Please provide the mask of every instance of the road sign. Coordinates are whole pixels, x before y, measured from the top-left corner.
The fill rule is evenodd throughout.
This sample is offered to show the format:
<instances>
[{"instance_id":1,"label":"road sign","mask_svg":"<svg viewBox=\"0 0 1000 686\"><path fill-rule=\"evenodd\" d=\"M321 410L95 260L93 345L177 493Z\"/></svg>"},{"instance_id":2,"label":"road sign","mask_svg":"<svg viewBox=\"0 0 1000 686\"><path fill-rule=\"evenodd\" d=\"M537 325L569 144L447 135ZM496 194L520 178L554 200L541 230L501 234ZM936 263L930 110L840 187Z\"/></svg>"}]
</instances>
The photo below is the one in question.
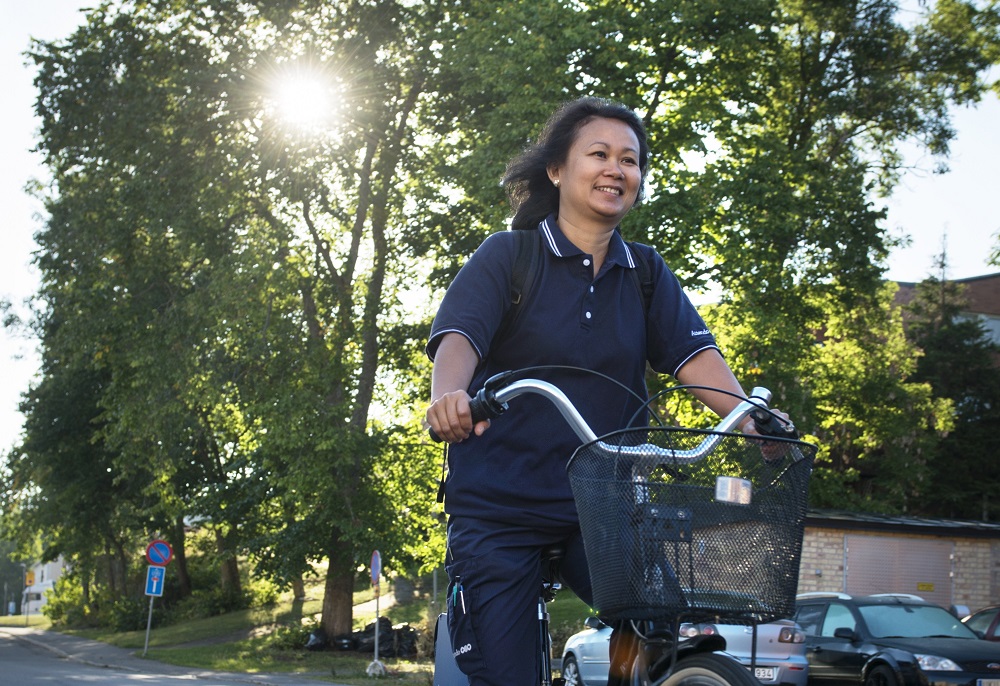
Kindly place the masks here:
<instances>
[{"instance_id":1,"label":"road sign","mask_svg":"<svg viewBox=\"0 0 1000 686\"><path fill-rule=\"evenodd\" d=\"M372 555L371 562L371 576L372 584L377 587L379 584L379 579L381 571L381 562L379 550L375 550Z\"/></svg>"},{"instance_id":2,"label":"road sign","mask_svg":"<svg viewBox=\"0 0 1000 686\"><path fill-rule=\"evenodd\" d=\"M34 585L35 581L35 572L32 570L27 570L25 573L24 585L29 587Z\"/></svg>"},{"instance_id":3,"label":"road sign","mask_svg":"<svg viewBox=\"0 0 1000 686\"><path fill-rule=\"evenodd\" d=\"M152 565L148 567L147 574L145 594L152 597L162 597L163 591L165 572L165 568L161 566Z\"/></svg>"},{"instance_id":4,"label":"road sign","mask_svg":"<svg viewBox=\"0 0 1000 686\"><path fill-rule=\"evenodd\" d=\"M147 545L146 552L146 559L151 565L160 566L166 566L172 559L173 553L171 546L165 540L157 539L152 541Z\"/></svg>"}]
</instances>

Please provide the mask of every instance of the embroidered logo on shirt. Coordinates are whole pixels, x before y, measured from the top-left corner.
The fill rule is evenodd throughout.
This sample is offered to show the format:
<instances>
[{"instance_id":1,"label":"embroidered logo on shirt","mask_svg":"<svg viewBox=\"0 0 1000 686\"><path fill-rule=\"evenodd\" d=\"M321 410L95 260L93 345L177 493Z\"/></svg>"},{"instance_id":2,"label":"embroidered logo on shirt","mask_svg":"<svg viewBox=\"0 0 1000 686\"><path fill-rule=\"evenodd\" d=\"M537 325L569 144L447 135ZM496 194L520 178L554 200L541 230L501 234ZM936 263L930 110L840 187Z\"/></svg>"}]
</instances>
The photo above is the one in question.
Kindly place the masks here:
<instances>
[{"instance_id":1,"label":"embroidered logo on shirt","mask_svg":"<svg viewBox=\"0 0 1000 686\"><path fill-rule=\"evenodd\" d=\"M470 652L472 648L471 644L466 644L454 651L454 657L456 658L465 653Z\"/></svg>"},{"instance_id":2,"label":"embroidered logo on shirt","mask_svg":"<svg viewBox=\"0 0 1000 686\"><path fill-rule=\"evenodd\" d=\"M704 330L696 331L692 330L691 332L691 336L709 335L710 331L707 329L702 329Z\"/></svg>"}]
</instances>

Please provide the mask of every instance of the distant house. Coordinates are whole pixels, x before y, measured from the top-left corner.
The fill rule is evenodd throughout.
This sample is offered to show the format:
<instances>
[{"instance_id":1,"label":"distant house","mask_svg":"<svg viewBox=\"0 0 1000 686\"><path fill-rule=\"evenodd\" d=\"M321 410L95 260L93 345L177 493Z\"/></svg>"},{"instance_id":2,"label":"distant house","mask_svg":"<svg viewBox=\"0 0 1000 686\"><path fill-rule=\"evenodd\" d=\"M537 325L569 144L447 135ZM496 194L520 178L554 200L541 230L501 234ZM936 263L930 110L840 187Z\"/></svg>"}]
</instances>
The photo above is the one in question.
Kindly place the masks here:
<instances>
[{"instance_id":1,"label":"distant house","mask_svg":"<svg viewBox=\"0 0 1000 686\"><path fill-rule=\"evenodd\" d=\"M33 565L30 570L33 575L33 583L24 589L22 600L23 614L40 614L47 601L46 592L54 588L56 583L65 571L65 566L61 557L55 561L42 564Z\"/></svg>"},{"instance_id":2,"label":"distant house","mask_svg":"<svg viewBox=\"0 0 1000 686\"><path fill-rule=\"evenodd\" d=\"M1000 345L1000 273L996 273L982 276L951 280L952 283L961 284L968 300L968 308L961 314L970 318L978 319L989 333L993 342ZM917 283L898 282L899 290L896 297L896 302L903 305L908 304L914 297Z\"/></svg>"}]
</instances>

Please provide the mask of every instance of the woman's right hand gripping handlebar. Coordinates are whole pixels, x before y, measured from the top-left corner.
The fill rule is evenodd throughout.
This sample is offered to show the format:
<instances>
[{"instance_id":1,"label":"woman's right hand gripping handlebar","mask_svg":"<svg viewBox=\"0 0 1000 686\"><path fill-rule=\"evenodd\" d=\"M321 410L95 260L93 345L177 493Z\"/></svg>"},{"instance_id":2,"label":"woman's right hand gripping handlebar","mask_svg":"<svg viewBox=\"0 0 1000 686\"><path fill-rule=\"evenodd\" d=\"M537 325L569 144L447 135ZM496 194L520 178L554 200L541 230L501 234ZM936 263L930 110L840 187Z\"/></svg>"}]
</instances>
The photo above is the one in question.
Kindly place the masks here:
<instances>
[{"instance_id":1,"label":"woman's right hand gripping handlebar","mask_svg":"<svg viewBox=\"0 0 1000 686\"><path fill-rule=\"evenodd\" d=\"M474 421L470 404L471 398L466 391L480 359L466 337L457 333L448 333L443 338L436 351L432 376L431 403L426 412L426 422L430 430L441 440L451 443L461 442L473 434L480 435L490 426L489 420Z\"/></svg>"}]
</instances>

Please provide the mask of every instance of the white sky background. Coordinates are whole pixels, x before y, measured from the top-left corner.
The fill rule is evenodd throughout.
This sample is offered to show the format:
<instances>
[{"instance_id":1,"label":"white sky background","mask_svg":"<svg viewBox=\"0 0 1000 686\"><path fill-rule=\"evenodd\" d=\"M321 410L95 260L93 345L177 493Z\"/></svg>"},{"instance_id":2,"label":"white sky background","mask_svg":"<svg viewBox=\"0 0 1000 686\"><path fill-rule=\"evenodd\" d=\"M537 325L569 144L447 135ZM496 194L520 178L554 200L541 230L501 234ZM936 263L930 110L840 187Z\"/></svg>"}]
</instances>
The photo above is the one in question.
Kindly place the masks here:
<instances>
[{"instance_id":1,"label":"white sky background","mask_svg":"<svg viewBox=\"0 0 1000 686\"><path fill-rule=\"evenodd\" d=\"M926 171L909 173L889 202L888 226L894 234L911 236L912 245L891 255L887 279L918 282L934 272L934 259L941 251L945 234L949 265L948 278L966 278L1000 271L985 262L1000 227L1000 216L994 198L1000 179L996 166L1000 157L1000 101L992 94L975 109L956 110L953 122L958 133L949 163L951 170L947 175L931 175L932 159L912 159ZM28 180L44 176L37 155L30 152L38 124L33 115L34 96L33 71L26 66L22 55L31 37L49 40L67 37L85 18L78 10L97 3L78 0L0 0L0 93L4 93L0 121L3 133L0 137L0 206L6 210L0 250L0 296L11 300L23 316L28 311L20 304L36 290L37 276L30 264L40 205L23 193ZM38 368L33 343L0 330L0 451L6 451L19 437L22 421L16 406Z\"/></svg>"}]
</instances>

